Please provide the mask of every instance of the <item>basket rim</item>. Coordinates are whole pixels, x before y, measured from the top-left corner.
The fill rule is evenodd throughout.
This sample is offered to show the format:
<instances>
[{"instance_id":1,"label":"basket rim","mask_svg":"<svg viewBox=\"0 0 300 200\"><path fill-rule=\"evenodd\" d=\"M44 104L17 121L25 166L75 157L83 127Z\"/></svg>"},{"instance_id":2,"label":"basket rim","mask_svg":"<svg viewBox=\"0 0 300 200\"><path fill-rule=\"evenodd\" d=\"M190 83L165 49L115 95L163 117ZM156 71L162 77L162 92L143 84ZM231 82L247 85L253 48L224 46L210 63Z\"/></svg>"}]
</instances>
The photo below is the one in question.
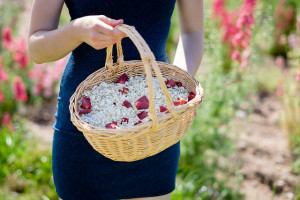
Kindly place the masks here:
<instances>
[{"instance_id":1,"label":"basket rim","mask_svg":"<svg viewBox=\"0 0 300 200\"><path fill-rule=\"evenodd\" d=\"M71 114L71 120L74 126L75 125L77 129L79 128L83 130L87 129L93 129L95 130L80 131L86 134L92 134L96 136L102 136L104 140L104 138L110 139L110 136L104 136L101 131L109 132L115 135L114 136L118 135L122 135L122 132L127 132L143 127L150 127L152 123L151 120L144 122L135 126L125 127L114 129L109 129L103 128L96 126L91 125L86 122L82 120L78 113L75 112L72 114L78 117L77 122L74 121ZM194 99L185 104L178 107L176 105L175 110L179 116L184 115L180 113L188 108L193 108L198 106L202 103L204 95L204 91L200 83L192 76L189 73L177 66L172 64L160 61L156 61L159 65L163 65L168 67L170 66L174 67L181 72L195 83L196 89L196 95ZM71 111L77 104L71 104L75 99L79 87L83 85L85 87L88 85L84 82L89 78L93 77L99 73L103 73L107 71L114 71L120 67L118 61L112 65L112 68L108 69L104 67L97 70L85 78L85 80L80 83L77 87L75 91L70 98L69 111ZM126 66L137 65L143 65L143 60L130 60L128 61L124 61L122 67ZM170 112L169 111L162 113L157 113L157 117L159 121L163 119L172 118L174 119ZM99 81L99 85L102 82L106 81ZM122 139L121 137L118 139ZM172 70L174 69L169 69ZM188 111L184 112L185 113Z\"/></svg>"}]
</instances>

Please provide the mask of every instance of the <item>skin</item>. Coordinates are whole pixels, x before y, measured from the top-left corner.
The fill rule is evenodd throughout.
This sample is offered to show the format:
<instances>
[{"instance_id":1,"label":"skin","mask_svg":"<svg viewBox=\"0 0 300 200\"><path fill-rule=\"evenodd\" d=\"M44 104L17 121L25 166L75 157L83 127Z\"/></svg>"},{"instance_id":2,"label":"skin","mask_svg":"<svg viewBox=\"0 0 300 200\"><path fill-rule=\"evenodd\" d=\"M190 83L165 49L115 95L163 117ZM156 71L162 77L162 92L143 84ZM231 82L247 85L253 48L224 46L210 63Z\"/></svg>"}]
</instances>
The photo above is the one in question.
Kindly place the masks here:
<instances>
[{"instance_id":1,"label":"skin","mask_svg":"<svg viewBox=\"0 0 300 200\"><path fill-rule=\"evenodd\" d=\"M97 50L105 48L119 41L127 35L113 27L123 23L123 19L111 19L103 15L87 16L73 20L62 27L58 28L59 19L64 1L65 0L34 0L32 8L28 38L28 50L30 59L37 63L42 63L54 61L64 57L84 42L88 44ZM177 0L177 9L179 17L181 35L175 55L174 64L194 75L199 67L202 59L204 39L203 16L203 0ZM170 200L171 194L167 194L162 196L130 199L131 200Z\"/></svg>"},{"instance_id":2,"label":"skin","mask_svg":"<svg viewBox=\"0 0 300 200\"><path fill-rule=\"evenodd\" d=\"M203 5L203 0L177 0L177 10L179 19L180 29L180 37L177 48L173 64L187 71L194 76L199 68L202 58L204 46L204 28Z\"/></svg>"}]
</instances>

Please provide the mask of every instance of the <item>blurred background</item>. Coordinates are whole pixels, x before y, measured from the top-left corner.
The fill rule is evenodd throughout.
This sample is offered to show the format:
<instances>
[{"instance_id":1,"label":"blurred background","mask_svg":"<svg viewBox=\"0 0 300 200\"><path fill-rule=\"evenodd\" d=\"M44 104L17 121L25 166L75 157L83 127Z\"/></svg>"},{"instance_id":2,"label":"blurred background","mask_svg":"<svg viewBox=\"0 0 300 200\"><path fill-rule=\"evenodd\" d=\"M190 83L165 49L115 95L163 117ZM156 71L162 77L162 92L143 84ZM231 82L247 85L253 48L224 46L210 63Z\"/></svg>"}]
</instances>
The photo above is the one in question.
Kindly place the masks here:
<instances>
[{"instance_id":1,"label":"blurred background","mask_svg":"<svg viewBox=\"0 0 300 200\"><path fill-rule=\"evenodd\" d=\"M205 90L205 97L192 127L181 143L181 154L176 189L172 195L172 200L219 200L223 199L234 200L271 200L300 199L300 184L299 180L300 166L300 0L242 0L236 1L212 0L204 1L205 11L205 50L201 66L196 76ZM68 57L53 63L35 64L28 58L26 44L31 5L31 0L0 0L0 31L2 35L0 45L0 200L57 200L51 169L51 148L53 131L51 127L54 122L59 82ZM172 23L167 48L169 60L173 60L179 35L179 26L175 9L172 19ZM64 7L60 20L60 26L70 21L68 10Z\"/></svg>"}]
</instances>

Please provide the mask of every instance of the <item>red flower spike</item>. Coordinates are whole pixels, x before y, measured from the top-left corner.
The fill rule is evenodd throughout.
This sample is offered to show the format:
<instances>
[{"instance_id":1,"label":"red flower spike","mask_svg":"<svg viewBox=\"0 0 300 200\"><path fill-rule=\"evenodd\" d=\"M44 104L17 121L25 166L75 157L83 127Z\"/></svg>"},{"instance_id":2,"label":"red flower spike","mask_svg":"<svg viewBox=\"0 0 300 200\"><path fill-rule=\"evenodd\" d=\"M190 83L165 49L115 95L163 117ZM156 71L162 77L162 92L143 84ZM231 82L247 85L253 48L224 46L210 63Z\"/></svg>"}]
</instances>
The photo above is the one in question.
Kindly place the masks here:
<instances>
[{"instance_id":1,"label":"red flower spike","mask_svg":"<svg viewBox=\"0 0 300 200\"><path fill-rule=\"evenodd\" d=\"M123 73L125 74L122 74L118 81L118 83L125 84L126 81L128 81L128 77L127 74Z\"/></svg>"},{"instance_id":2,"label":"red flower spike","mask_svg":"<svg viewBox=\"0 0 300 200\"><path fill-rule=\"evenodd\" d=\"M81 109L83 110L79 110L79 115L83 114L87 114L91 112L93 110L89 109Z\"/></svg>"},{"instance_id":3,"label":"red flower spike","mask_svg":"<svg viewBox=\"0 0 300 200\"><path fill-rule=\"evenodd\" d=\"M124 93L121 89L117 90L123 94Z\"/></svg>"},{"instance_id":4,"label":"red flower spike","mask_svg":"<svg viewBox=\"0 0 300 200\"><path fill-rule=\"evenodd\" d=\"M162 106L160 106L160 112L163 112L168 110L166 107Z\"/></svg>"},{"instance_id":5,"label":"red flower spike","mask_svg":"<svg viewBox=\"0 0 300 200\"><path fill-rule=\"evenodd\" d=\"M107 129L116 129L116 125L114 123L110 123L105 126Z\"/></svg>"},{"instance_id":6,"label":"red flower spike","mask_svg":"<svg viewBox=\"0 0 300 200\"><path fill-rule=\"evenodd\" d=\"M115 121L113 121L112 124L117 125L117 122Z\"/></svg>"},{"instance_id":7,"label":"red flower spike","mask_svg":"<svg viewBox=\"0 0 300 200\"><path fill-rule=\"evenodd\" d=\"M180 102L173 102L174 106L176 106L180 105Z\"/></svg>"},{"instance_id":8,"label":"red flower spike","mask_svg":"<svg viewBox=\"0 0 300 200\"><path fill-rule=\"evenodd\" d=\"M138 122L133 125L137 125L143 122L139 120Z\"/></svg>"},{"instance_id":9,"label":"red flower spike","mask_svg":"<svg viewBox=\"0 0 300 200\"><path fill-rule=\"evenodd\" d=\"M180 97L178 97L178 99L180 103L180 105L186 104L188 101Z\"/></svg>"},{"instance_id":10,"label":"red flower spike","mask_svg":"<svg viewBox=\"0 0 300 200\"><path fill-rule=\"evenodd\" d=\"M145 96L142 97L136 101L136 107L138 110L143 109L148 109L149 107L149 101L147 97Z\"/></svg>"},{"instance_id":11,"label":"red flower spike","mask_svg":"<svg viewBox=\"0 0 300 200\"><path fill-rule=\"evenodd\" d=\"M126 95L129 91L129 89L124 87L123 88L123 91Z\"/></svg>"},{"instance_id":12,"label":"red flower spike","mask_svg":"<svg viewBox=\"0 0 300 200\"><path fill-rule=\"evenodd\" d=\"M91 104L90 99L89 97L83 96L81 108L87 109L91 108Z\"/></svg>"},{"instance_id":13,"label":"red flower spike","mask_svg":"<svg viewBox=\"0 0 300 200\"><path fill-rule=\"evenodd\" d=\"M125 100L123 103L123 107L124 106L127 108L133 107L131 103L129 101Z\"/></svg>"},{"instance_id":14,"label":"red flower spike","mask_svg":"<svg viewBox=\"0 0 300 200\"><path fill-rule=\"evenodd\" d=\"M180 82L176 82L176 84L178 87L182 87L182 83Z\"/></svg>"},{"instance_id":15,"label":"red flower spike","mask_svg":"<svg viewBox=\"0 0 300 200\"><path fill-rule=\"evenodd\" d=\"M129 123L129 119L127 118L122 118L121 126L122 125L124 124L122 123L127 123L128 124Z\"/></svg>"},{"instance_id":16,"label":"red flower spike","mask_svg":"<svg viewBox=\"0 0 300 200\"><path fill-rule=\"evenodd\" d=\"M168 85L169 80L167 80L166 79L165 84Z\"/></svg>"},{"instance_id":17,"label":"red flower spike","mask_svg":"<svg viewBox=\"0 0 300 200\"><path fill-rule=\"evenodd\" d=\"M174 82L171 78L170 81L169 79L167 85L171 87L174 87L176 85L175 80Z\"/></svg>"},{"instance_id":18,"label":"red flower spike","mask_svg":"<svg viewBox=\"0 0 300 200\"><path fill-rule=\"evenodd\" d=\"M142 120L148 116L148 112L143 111L140 113L136 115L140 118L138 119L141 119Z\"/></svg>"}]
</instances>

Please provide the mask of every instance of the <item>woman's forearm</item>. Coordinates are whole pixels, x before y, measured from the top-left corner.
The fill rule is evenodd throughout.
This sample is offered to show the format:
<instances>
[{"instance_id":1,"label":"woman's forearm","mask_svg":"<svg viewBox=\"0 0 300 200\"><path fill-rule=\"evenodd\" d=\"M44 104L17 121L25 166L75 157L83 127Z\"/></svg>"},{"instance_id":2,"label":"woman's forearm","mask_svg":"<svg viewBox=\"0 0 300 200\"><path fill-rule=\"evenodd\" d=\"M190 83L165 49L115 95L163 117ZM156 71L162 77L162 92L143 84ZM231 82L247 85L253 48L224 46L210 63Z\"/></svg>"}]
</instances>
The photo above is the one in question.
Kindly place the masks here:
<instances>
[{"instance_id":1,"label":"woman's forearm","mask_svg":"<svg viewBox=\"0 0 300 200\"><path fill-rule=\"evenodd\" d=\"M185 33L181 34L178 44L174 60L174 65L178 66L183 69L190 73L191 75L195 75L200 65L202 59L204 43L204 34L199 32L194 32L190 33Z\"/></svg>"},{"instance_id":2,"label":"woman's forearm","mask_svg":"<svg viewBox=\"0 0 300 200\"><path fill-rule=\"evenodd\" d=\"M204 46L204 30L203 7L203 0L188 0L190 1L182 0L177 0L177 8L180 26L180 33L181 33L176 52L174 60L174 64L182 68L190 73L190 74L195 75L196 72L200 65L202 58Z\"/></svg>"},{"instance_id":3,"label":"woman's forearm","mask_svg":"<svg viewBox=\"0 0 300 200\"><path fill-rule=\"evenodd\" d=\"M79 31L74 24L77 21L73 21L57 29L49 31L45 30L38 31L34 33L29 37L28 46L29 55L32 60L37 63L41 63L53 61L57 60L65 56L82 43L79 39L78 34L79 36Z\"/></svg>"}]
</instances>

